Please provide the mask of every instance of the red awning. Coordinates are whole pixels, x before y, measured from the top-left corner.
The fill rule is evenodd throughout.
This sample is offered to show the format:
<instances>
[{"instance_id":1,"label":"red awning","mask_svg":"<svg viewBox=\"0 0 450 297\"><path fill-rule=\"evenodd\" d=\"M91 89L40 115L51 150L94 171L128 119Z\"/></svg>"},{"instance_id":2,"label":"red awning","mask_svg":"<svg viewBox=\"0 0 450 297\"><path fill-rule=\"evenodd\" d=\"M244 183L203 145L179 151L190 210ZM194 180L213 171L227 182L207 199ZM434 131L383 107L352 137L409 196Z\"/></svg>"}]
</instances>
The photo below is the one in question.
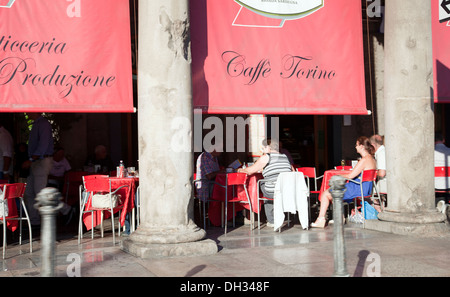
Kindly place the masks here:
<instances>
[{"instance_id":1,"label":"red awning","mask_svg":"<svg viewBox=\"0 0 450 297\"><path fill-rule=\"evenodd\" d=\"M65 1L57 0L38 1L34 0L18 0L12 1L0 0L0 112L29 112L33 111L64 112L133 112L133 101L129 1L125 0Z\"/></svg>"},{"instance_id":2,"label":"red awning","mask_svg":"<svg viewBox=\"0 0 450 297\"><path fill-rule=\"evenodd\" d=\"M435 103L450 103L450 51L449 53L450 45L450 23L449 19L450 15L450 4L447 4L448 1L436 0L431 0L432 4L432 32L433 54L434 99Z\"/></svg>"},{"instance_id":3,"label":"red awning","mask_svg":"<svg viewBox=\"0 0 450 297\"><path fill-rule=\"evenodd\" d=\"M361 6L361 0L327 0L289 1L233 0L219 1L213 0L199 1L191 0L191 25L193 92L194 107L208 113L257 114L367 114L365 88Z\"/></svg>"}]
</instances>

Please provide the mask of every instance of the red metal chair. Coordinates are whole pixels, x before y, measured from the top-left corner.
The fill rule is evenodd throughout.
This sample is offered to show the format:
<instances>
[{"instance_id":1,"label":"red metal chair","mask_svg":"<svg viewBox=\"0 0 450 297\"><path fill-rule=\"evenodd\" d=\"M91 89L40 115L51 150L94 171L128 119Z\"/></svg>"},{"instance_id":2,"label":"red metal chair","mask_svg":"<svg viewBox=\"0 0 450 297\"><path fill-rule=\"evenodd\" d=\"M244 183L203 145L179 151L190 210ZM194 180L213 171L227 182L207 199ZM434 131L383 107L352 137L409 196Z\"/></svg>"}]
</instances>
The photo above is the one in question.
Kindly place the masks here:
<instances>
[{"instance_id":1,"label":"red metal chair","mask_svg":"<svg viewBox=\"0 0 450 297\"><path fill-rule=\"evenodd\" d=\"M221 214L222 212L221 223L223 228L224 220L226 226L226 219L224 219L223 214L224 205L224 201L220 201L209 197L205 200L199 199L197 195L197 187L196 189L197 184L203 182L201 181L206 181L209 183L213 183L213 184L225 189L225 195L227 195L227 188L226 186L214 181L197 178L197 174L195 172L194 175L193 185L194 189L194 199L198 199L199 205L199 211L203 218L203 221L204 229L206 229L206 205L210 202L220 202L222 205L222 209Z\"/></svg>"},{"instance_id":2,"label":"red metal chair","mask_svg":"<svg viewBox=\"0 0 450 297\"><path fill-rule=\"evenodd\" d=\"M449 180L450 174L450 167L442 166L437 166L439 167L435 167L435 178L441 178L446 180L445 182L446 188L440 189L435 188L436 200L436 201L443 200L445 204L449 202L448 194L450 194L450 183L446 182Z\"/></svg>"},{"instance_id":3,"label":"red metal chair","mask_svg":"<svg viewBox=\"0 0 450 297\"><path fill-rule=\"evenodd\" d=\"M76 204L77 198L78 197L79 199L80 191L80 186L82 186L83 182L82 177L89 174L89 173L81 171L70 171L65 174L64 181L63 193L65 201L67 204L72 205Z\"/></svg>"},{"instance_id":4,"label":"red metal chair","mask_svg":"<svg viewBox=\"0 0 450 297\"><path fill-rule=\"evenodd\" d=\"M445 166L441 167L435 167L435 177L450 177L450 167L446 167ZM448 185L449 188L445 189L435 189L435 192L438 193L446 194L450 193L450 189L450 185Z\"/></svg>"},{"instance_id":5,"label":"red metal chair","mask_svg":"<svg viewBox=\"0 0 450 297\"><path fill-rule=\"evenodd\" d=\"M258 197L257 201L259 206L260 201L274 201L274 199L273 198L263 197L260 196L261 191L259 189L260 189L260 185L262 182L266 182L268 180L263 179L259 179L257 184L258 184ZM261 214L259 211L258 216L258 228L259 230L261 225L260 222L260 218ZM278 230L279 234L281 231L281 226ZM288 224L290 220L289 217L289 212L288 214Z\"/></svg>"},{"instance_id":6,"label":"red metal chair","mask_svg":"<svg viewBox=\"0 0 450 297\"><path fill-rule=\"evenodd\" d=\"M27 219L29 231L30 253L32 253L32 236L31 225L27 210L24 203L23 196L26 187L26 183L14 183L12 184L4 184L2 188L3 192L0 198L0 203L3 204L3 212L0 219L3 225L3 259L5 258L6 248L7 243L6 236L7 221L12 220L20 220L19 235L19 244L22 245L22 221ZM11 205L15 208L15 199L20 199L20 209L18 213L15 211L10 210L8 214L6 214L6 206L9 200L13 200ZM24 211L25 217L22 216L22 210Z\"/></svg>"},{"instance_id":7,"label":"red metal chair","mask_svg":"<svg viewBox=\"0 0 450 297\"><path fill-rule=\"evenodd\" d=\"M101 224L103 224L103 213L105 210L110 212L111 216L113 239L113 244L115 244L115 235L114 210L120 210L123 206L119 200L115 202L113 198L118 198L113 196L121 189L127 187L129 188L129 185L124 185L119 187L113 191L111 187L111 181L108 176L97 175L83 176L83 184L87 195L85 195L85 201L83 201L80 213L79 232L78 242L80 243L80 239L82 238L82 218L85 213L91 212L92 236L93 237L94 228L93 215L95 211L100 211L101 215ZM106 199L108 198L109 202L103 206L95 206L94 203L96 199ZM120 225L119 223L118 234L120 237ZM101 230L102 238L103 236L103 225ZM85 210L86 206L90 209ZM120 218L120 211L119 216Z\"/></svg>"},{"instance_id":8,"label":"red metal chair","mask_svg":"<svg viewBox=\"0 0 450 297\"><path fill-rule=\"evenodd\" d=\"M310 190L310 193L313 194L319 194L320 192L318 189L317 181L323 178L323 175L318 177L317 178L316 172L316 168L314 167L297 167L296 170L303 173L306 178L307 176L307 185ZM311 178L314 182L314 190L311 190L310 181Z\"/></svg>"},{"instance_id":9,"label":"red metal chair","mask_svg":"<svg viewBox=\"0 0 450 297\"><path fill-rule=\"evenodd\" d=\"M365 220L364 216L365 212L364 199L375 199L380 199L380 205L382 204L380 196L377 189L376 182L378 170L374 169L370 170L363 170L361 173L361 177L359 181L354 180L349 178L349 182L352 182L359 185L360 187L361 195L354 198L355 206L355 213L357 210L357 200L361 200L363 220L363 227L365 227ZM366 182L370 182L370 180L373 184L372 189L368 195L364 195L363 187L363 183ZM373 192L374 188L377 195L377 198L375 198L375 197Z\"/></svg>"},{"instance_id":10,"label":"red metal chair","mask_svg":"<svg viewBox=\"0 0 450 297\"><path fill-rule=\"evenodd\" d=\"M82 183L79 187L79 198L80 212L80 216L82 212L82 209L88 201L87 202L88 197L84 185L84 180L87 180L101 178L109 178L109 176L108 175L94 174L87 174L89 175L84 175L80 178L82 178Z\"/></svg>"},{"instance_id":11,"label":"red metal chair","mask_svg":"<svg viewBox=\"0 0 450 297\"><path fill-rule=\"evenodd\" d=\"M380 184L382 181L378 178L377 177L376 185L378 192L373 194L373 195L372 199L379 200L379 203L381 210L385 210L384 209L387 205L387 192L383 192L382 193ZM386 180L383 180L383 182L386 182Z\"/></svg>"},{"instance_id":12,"label":"red metal chair","mask_svg":"<svg viewBox=\"0 0 450 297\"><path fill-rule=\"evenodd\" d=\"M316 168L314 167L297 167L296 170L303 173L306 179L307 185L310 195L308 196L309 214L309 218L311 218L311 204L310 202L311 194L315 194L316 196L316 200L314 204L314 206L318 207L319 203L319 201L318 197L320 193L320 192L317 181L323 178L323 175L318 177L317 178L316 172ZM311 179L314 183L314 190L311 189Z\"/></svg>"},{"instance_id":13,"label":"red metal chair","mask_svg":"<svg viewBox=\"0 0 450 297\"><path fill-rule=\"evenodd\" d=\"M260 196L261 190L260 192L261 187L261 183L268 181L264 179L259 179L257 183L258 187L258 196L257 201L259 206L261 200L262 201L272 201L275 199L262 196L264 197L262 197ZM260 229L261 223L260 225L260 220L261 212L259 212L258 215L258 229ZM279 232L281 232L281 228L280 227Z\"/></svg>"},{"instance_id":14,"label":"red metal chair","mask_svg":"<svg viewBox=\"0 0 450 297\"><path fill-rule=\"evenodd\" d=\"M231 186L242 186L244 190L246 197L246 201L239 198L237 194L237 191L233 191L233 198L229 201L227 195L225 201L225 214L228 214L228 203L233 203L233 228L235 224L235 203L245 203L249 204L249 208L251 216L250 232L253 228L253 220L254 222L253 215L252 206L247 188L246 184L247 180L247 173L230 173L226 176L227 181L226 185ZM225 221L225 235L227 232L227 225Z\"/></svg>"}]
</instances>

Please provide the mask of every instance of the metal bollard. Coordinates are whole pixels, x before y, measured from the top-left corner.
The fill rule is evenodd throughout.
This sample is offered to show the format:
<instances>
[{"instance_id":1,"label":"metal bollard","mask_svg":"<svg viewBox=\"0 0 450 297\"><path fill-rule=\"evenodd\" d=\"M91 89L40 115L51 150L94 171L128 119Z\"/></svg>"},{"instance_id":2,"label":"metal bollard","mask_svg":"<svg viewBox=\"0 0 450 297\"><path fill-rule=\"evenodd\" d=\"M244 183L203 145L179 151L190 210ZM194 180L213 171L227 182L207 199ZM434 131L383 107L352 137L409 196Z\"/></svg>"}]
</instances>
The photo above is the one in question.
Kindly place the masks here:
<instances>
[{"instance_id":1,"label":"metal bollard","mask_svg":"<svg viewBox=\"0 0 450 297\"><path fill-rule=\"evenodd\" d=\"M345 277L349 276L346 265L345 244L344 238L343 221L343 205L342 200L345 190L344 191L346 179L341 176L337 175L330 178L330 186L332 190L331 192L333 199L333 215L334 223L333 227L334 235L334 264L335 268L334 272L334 276Z\"/></svg>"},{"instance_id":2,"label":"metal bollard","mask_svg":"<svg viewBox=\"0 0 450 297\"><path fill-rule=\"evenodd\" d=\"M53 277L54 275L55 250L56 232L56 216L63 205L61 201L62 196L59 191L55 188L48 187L41 190L36 198L37 203L33 206L38 209L41 215L41 266L41 276L46 277Z\"/></svg>"}]
</instances>

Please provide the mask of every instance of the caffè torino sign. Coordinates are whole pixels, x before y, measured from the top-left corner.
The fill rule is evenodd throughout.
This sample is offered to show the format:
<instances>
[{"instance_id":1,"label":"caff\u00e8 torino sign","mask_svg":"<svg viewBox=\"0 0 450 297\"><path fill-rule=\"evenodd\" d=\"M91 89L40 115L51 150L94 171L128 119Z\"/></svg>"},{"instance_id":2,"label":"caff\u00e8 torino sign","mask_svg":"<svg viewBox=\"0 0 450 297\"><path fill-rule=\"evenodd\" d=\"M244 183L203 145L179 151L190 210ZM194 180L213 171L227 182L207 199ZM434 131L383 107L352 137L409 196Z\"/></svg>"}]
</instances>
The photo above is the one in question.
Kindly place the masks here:
<instances>
[{"instance_id":1,"label":"caff\u00e8 torino sign","mask_svg":"<svg viewBox=\"0 0 450 297\"><path fill-rule=\"evenodd\" d=\"M313 13L317 11L324 6L324 0L234 0L239 4L244 7L260 15L271 18L290 20L297 19L304 17Z\"/></svg>"}]
</instances>

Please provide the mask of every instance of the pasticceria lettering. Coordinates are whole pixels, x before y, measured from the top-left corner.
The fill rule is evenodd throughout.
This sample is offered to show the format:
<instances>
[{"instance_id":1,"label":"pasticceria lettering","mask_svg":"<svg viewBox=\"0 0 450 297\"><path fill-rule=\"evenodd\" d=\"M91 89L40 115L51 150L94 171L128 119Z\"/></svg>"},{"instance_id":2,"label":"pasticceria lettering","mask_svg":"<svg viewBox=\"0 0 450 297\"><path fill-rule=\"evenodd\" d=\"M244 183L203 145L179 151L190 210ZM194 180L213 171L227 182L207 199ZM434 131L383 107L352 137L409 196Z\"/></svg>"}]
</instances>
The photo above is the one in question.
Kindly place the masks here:
<instances>
[{"instance_id":1,"label":"pasticceria lettering","mask_svg":"<svg viewBox=\"0 0 450 297\"><path fill-rule=\"evenodd\" d=\"M26 40L22 41L18 40L14 40L11 36L0 36L0 50L4 52L19 53L35 53L40 54L44 53L53 54L64 54L67 46L66 42L57 42L55 38L50 41L30 41Z\"/></svg>"}]
</instances>

